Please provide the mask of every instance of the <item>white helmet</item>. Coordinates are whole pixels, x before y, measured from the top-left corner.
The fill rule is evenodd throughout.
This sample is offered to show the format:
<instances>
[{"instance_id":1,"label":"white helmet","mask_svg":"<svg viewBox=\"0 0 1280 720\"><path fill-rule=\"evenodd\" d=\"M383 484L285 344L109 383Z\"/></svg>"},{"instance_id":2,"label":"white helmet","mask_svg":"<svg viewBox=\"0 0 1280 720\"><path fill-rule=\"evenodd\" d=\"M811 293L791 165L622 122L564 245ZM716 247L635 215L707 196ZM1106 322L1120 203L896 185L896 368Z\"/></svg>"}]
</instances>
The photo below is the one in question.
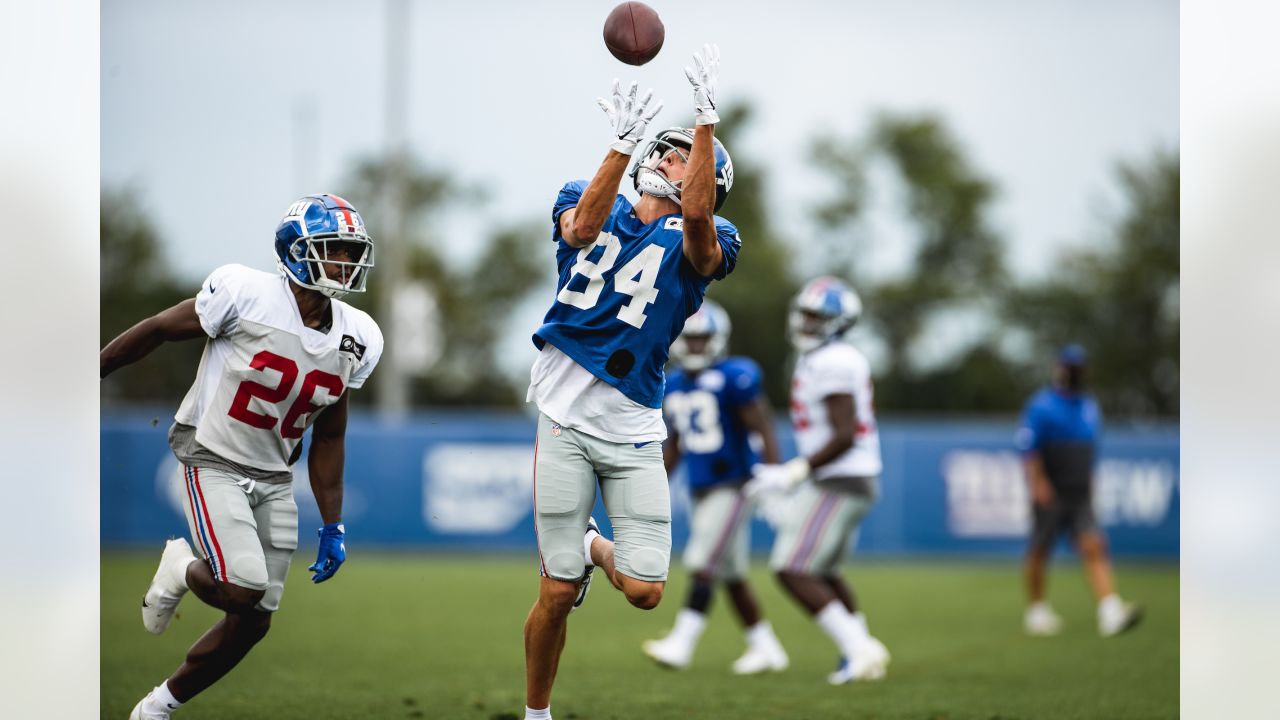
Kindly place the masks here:
<instances>
[{"instance_id":1,"label":"white helmet","mask_svg":"<svg viewBox=\"0 0 1280 720\"><path fill-rule=\"evenodd\" d=\"M723 308L713 301L704 300L702 306L692 315L686 319L683 330L671 346L671 355L676 364L684 370L694 372L701 371L726 354L731 325L729 317ZM707 341L700 352L691 352L687 340L691 337L706 337Z\"/></svg>"},{"instance_id":2,"label":"white helmet","mask_svg":"<svg viewBox=\"0 0 1280 720\"><path fill-rule=\"evenodd\" d=\"M856 324L861 315L862 303L855 291L840 280L828 275L809 281L792 301L788 319L788 339L799 352L807 352L841 336ZM817 316L816 320L805 315L810 314Z\"/></svg>"}]
</instances>

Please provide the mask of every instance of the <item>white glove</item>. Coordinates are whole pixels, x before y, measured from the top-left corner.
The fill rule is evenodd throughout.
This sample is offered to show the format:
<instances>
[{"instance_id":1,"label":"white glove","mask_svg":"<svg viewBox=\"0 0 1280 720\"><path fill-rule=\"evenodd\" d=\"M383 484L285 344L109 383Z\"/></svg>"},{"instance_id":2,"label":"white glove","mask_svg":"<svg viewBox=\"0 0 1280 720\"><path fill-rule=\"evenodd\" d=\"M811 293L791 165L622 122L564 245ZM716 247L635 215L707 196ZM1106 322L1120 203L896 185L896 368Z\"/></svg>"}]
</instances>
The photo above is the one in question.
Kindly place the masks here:
<instances>
[{"instance_id":1,"label":"white glove","mask_svg":"<svg viewBox=\"0 0 1280 720\"><path fill-rule=\"evenodd\" d=\"M649 89L643 97L637 101L638 83L633 81L626 96L622 94L619 80L614 79L612 99L597 98L597 103L605 112L613 126L616 139L609 147L624 155L632 155L648 124L664 106L660 100L652 109L647 108L653 97L653 90Z\"/></svg>"},{"instance_id":2,"label":"white glove","mask_svg":"<svg viewBox=\"0 0 1280 720\"><path fill-rule=\"evenodd\" d=\"M759 464L753 467L753 478L744 484L743 491L747 498L753 499L765 493L780 492L788 491L806 479L810 473L810 466L808 461L805 457L801 456L782 464Z\"/></svg>"},{"instance_id":3,"label":"white glove","mask_svg":"<svg viewBox=\"0 0 1280 720\"><path fill-rule=\"evenodd\" d=\"M685 73L694 90L695 125L717 124L720 120L716 110L715 97L718 77L720 52L717 44L706 44L702 52L693 54L695 68L685 67Z\"/></svg>"}]
</instances>

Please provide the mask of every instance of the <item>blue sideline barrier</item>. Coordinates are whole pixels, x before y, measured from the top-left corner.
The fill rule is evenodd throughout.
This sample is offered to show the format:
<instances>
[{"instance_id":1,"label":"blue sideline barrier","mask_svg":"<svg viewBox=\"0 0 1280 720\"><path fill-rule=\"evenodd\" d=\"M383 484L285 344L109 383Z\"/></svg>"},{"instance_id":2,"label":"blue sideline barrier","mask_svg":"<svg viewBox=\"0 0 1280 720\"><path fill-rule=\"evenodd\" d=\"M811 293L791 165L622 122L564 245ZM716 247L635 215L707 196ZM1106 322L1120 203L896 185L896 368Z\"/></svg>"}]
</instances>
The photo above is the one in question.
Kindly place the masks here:
<instances>
[{"instance_id":1,"label":"blue sideline barrier","mask_svg":"<svg viewBox=\"0 0 1280 720\"><path fill-rule=\"evenodd\" d=\"M353 412L348 431L344 519L352 546L401 546L427 548L531 551L534 545L531 494L534 419L519 413L458 412L421 414L397 425ZM880 428L885 465L881 499L863 524L857 552L899 555L916 554L1016 555L1022 553L1029 523L1027 494L1019 460L1012 446L1014 421L885 421ZM1176 424L1142 429L1110 428L1102 443L1095 487L1095 507L1115 555L1175 559L1179 553L1179 444ZM160 538L187 533L177 466L165 440L173 409L149 412L138 410L104 413L101 425L101 541L104 546L154 545ZM305 459L297 465L295 487L305 548L307 531L321 524L306 479ZM688 536L688 498L680 472L673 477L673 539L678 552ZM778 511L782 499L759 508L752 529L752 551L766 553L774 537L767 518ZM793 448L787 428L779 424L785 457ZM598 501L596 518L607 519Z\"/></svg>"}]
</instances>

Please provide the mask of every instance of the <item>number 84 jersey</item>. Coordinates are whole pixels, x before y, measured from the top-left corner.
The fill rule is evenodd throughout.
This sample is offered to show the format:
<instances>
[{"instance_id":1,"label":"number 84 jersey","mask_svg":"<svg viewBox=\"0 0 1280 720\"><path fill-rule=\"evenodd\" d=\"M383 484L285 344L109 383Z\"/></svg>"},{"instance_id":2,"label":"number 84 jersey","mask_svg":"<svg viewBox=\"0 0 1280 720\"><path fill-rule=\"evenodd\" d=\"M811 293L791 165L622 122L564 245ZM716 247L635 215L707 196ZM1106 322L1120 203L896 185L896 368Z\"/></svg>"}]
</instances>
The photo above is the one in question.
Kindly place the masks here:
<instances>
[{"instance_id":1,"label":"number 84 jersey","mask_svg":"<svg viewBox=\"0 0 1280 720\"><path fill-rule=\"evenodd\" d=\"M683 256L683 222L680 214L665 215L648 224L639 221L628 198L618 195L595 243L581 248L572 248L562 238L559 227L560 214L577 205L588 183L580 180L564 185L553 208L553 240L558 243L557 258L559 273L556 299L532 340L540 351L548 342L605 383L610 384L636 403L655 409L662 407L665 366L670 345L683 329L685 319L699 308L709 281L726 277L734 268L741 243L736 227L723 218L715 217L716 232L724 260L711 277L702 277Z\"/></svg>"},{"instance_id":2,"label":"number 84 jersey","mask_svg":"<svg viewBox=\"0 0 1280 720\"><path fill-rule=\"evenodd\" d=\"M325 408L338 401L345 389L362 387L383 353L383 336L370 315L337 299L331 300L332 323L327 333L305 326L287 278L238 265L226 265L212 272L196 296L196 311L208 338L195 380L174 418L178 423L196 427L195 439L204 447L229 461L265 471L285 472L303 434Z\"/></svg>"}]
</instances>

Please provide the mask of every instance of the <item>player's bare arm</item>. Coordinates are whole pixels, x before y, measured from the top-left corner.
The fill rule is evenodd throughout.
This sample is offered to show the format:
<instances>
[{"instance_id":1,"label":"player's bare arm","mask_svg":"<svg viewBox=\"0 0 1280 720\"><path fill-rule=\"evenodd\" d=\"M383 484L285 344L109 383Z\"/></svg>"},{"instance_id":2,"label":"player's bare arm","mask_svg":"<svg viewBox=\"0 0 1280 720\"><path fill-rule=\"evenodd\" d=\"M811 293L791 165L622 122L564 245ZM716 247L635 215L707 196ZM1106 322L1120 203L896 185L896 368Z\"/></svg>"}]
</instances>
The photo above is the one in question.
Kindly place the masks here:
<instances>
[{"instance_id":1,"label":"player's bare arm","mask_svg":"<svg viewBox=\"0 0 1280 720\"><path fill-rule=\"evenodd\" d=\"M613 206L621 180L630 161L630 157L611 148L586 188L578 205L563 212L560 217L560 230L567 244L575 248L580 248L595 242Z\"/></svg>"},{"instance_id":2,"label":"player's bare arm","mask_svg":"<svg viewBox=\"0 0 1280 720\"><path fill-rule=\"evenodd\" d=\"M1030 452L1024 456L1024 467L1028 480L1030 493L1034 504L1039 507L1047 507L1054 501L1055 495L1053 488L1045 472L1042 459L1038 453Z\"/></svg>"},{"instance_id":3,"label":"player's bare arm","mask_svg":"<svg viewBox=\"0 0 1280 720\"><path fill-rule=\"evenodd\" d=\"M191 298L141 321L111 341L100 353L100 378L104 378L119 368L141 360L163 343L206 337L195 309L195 299Z\"/></svg>"},{"instance_id":4,"label":"player's bare arm","mask_svg":"<svg viewBox=\"0 0 1280 720\"><path fill-rule=\"evenodd\" d=\"M639 141L643 136L648 123L662 108L662 102L653 103L653 90L649 90L642 96L638 96L638 83L632 82L624 94L619 81L615 79L610 99L598 98L597 103L606 114L613 129L614 139L604 160L585 190L578 205L563 212L560 217L560 233L571 247L579 248L594 243L613 206L620 182Z\"/></svg>"},{"instance_id":5,"label":"player's bare arm","mask_svg":"<svg viewBox=\"0 0 1280 720\"><path fill-rule=\"evenodd\" d=\"M846 393L839 393L826 396L823 400L832 428L832 435L828 442L808 459L811 470L815 469L835 460L854 446L856 437L857 415L853 395Z\"/></svg>"},{"instance_id":6,"label":"player's bare arm","mask_svg":"<svg viewBox=\"0 0 1280 720\"><path fill-rule=\"evenodd\" d=\"M699 125L695 128L693 144L683 182L682 199L683 241L683 253L698 273L705 277L713 275L722 263L722 251L716 236L714 209L715 197L715 180L713 150L713 125Z\"/></svg>"},{"instance_id":7,"label":"player's bare arm","mask_svg":"<svg viewBox=\"0 0 1280 720\"><path fill-rule=\"evenodd\" d=\"M748 431L760 435L763 445L762 462L769 464L775 464L780 462L781 456L771 417L771 410L765 397L761 395L753 402L739 406L738 411L739 418Z\"/></svg>"},{"instance_id":8,"label":"player's bare arm","mask_svg":"<svg viewBox=\"0 0 1280 720\"><path fill-rule=\"evenodd\" d=\"M322 412L313 424L311 443L308 458L308 469L311 486L320 514L325 524L340 523L343 498L343 473L345 457L345 436L348 414L348 393L344 392L337 402Z\"/></svg>"},{"instance_id":9,"label":"player's bare arm","mask_svg":"<svg viewBox=\"0 0 1280 720\"><path fill-rule=\"evenodd\" d=\"M670 429L667 440L663 443L663 459L666 472L669 478L681 460L681 452L679 448L679 435L676 430Z\"/></svg>"}]
</instances>

